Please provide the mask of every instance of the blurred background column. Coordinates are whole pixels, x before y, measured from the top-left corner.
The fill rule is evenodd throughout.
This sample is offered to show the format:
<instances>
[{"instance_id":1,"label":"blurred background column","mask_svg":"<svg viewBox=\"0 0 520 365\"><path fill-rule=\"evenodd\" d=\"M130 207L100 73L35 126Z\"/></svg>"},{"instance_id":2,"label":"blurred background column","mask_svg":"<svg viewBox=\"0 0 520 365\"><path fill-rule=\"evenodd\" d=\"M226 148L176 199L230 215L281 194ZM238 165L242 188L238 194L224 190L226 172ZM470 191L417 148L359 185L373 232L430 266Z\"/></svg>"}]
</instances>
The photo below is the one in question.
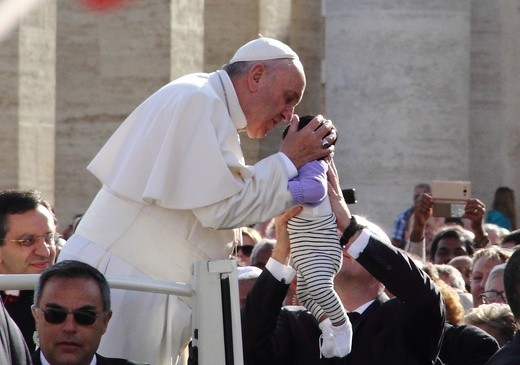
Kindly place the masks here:
<instances>
[{"instance_id":1,"label":"blurred background column","mask_svg":"<svg viewBox=\"0 0 520 365\"><path fill-rule=\"evenodd\" d=\"M336 148L335 160L344 185L356 188L358 204L352 209L356 212L369 213L371 218L390 232L395 215L412 204L413 186L420 181L429 182L435 178L457 180L469 180L469 96L470 64L470 0L443 0L437 1L329 0L325 2L326 115L335 121L341 138Z\"/></svg>"},{"instance_id":2,"label":"blurred background column","mask_svg":"<svg viewBox=\"0 0 520 365\"><path fill-rule=\"evenodd\" d=\"M98 180L85 168L115 130L137 106L153 93L174 78L186 73L200 71L203 65L203 41L204 21L203 0L139 1L124 1L118 6L102 11L90 11L80 1L58 0L57 39L57 83L58 99L56 116L58 134L56 167L58 174L57 193L64 198L57 201L57 210L66 222L76 214L84 212L100 187Z\"/></svg>"},{"instance_id":3,"label":"blurred background column","mask_svg":"<svg viewBox=\"0 0 520 365\"><path fill-rule=\"evenodd\" d=\"M502 39L501 39L503 62L503 73L501 79L503 83L504 117L504 130L502 134L502 139L497 147L502 153L499 155L502 156L501 163L504 167L504 180L498 179L498 184L505 180L511 188L515 190L517 206L517 211L520 211L520 102L520 1L516 0L504 0L501 15L503 23ZM493 170L493 166L489 167Z\"/></svg>"},{"instance_id":4,"label":"blurred background column","mask_svg":"<svg viewBox=\"0 0 520 365\"><path fill-rule=\"evenodd\" d=\"M1 188L39 188L50 201L54 200L55 171L54 167L55 153L55 71L56 55L55 51L56 25L56 0L43 1L23 17L20 24L0 43L0 72L2 76L0 84L0 106L2 113L0 120L0 150L2 170L0 181Z\"/></svg>"}]
</instances>

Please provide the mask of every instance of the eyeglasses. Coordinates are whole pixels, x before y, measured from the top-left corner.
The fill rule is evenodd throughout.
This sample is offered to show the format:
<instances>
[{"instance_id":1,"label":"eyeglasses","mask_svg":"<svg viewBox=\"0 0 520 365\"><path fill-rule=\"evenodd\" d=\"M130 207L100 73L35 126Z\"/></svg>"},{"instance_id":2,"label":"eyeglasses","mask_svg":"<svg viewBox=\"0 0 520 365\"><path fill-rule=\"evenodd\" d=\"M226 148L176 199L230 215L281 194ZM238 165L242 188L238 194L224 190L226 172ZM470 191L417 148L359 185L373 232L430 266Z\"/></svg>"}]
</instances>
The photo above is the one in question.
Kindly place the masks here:
<instances>
[{"instance_id":1,"label":"eyeglasses","mask_svg":"<svg viewBox=\"0 0 520 365\"><path fill-rule=\"evenodd\" d=\"M64 322L66 318L69 313L73 315L74 320L78 325L82 325L86 326L94 324L98 316L104 313L104 312L97 313L92 310L76 309L78 310L69 311L64 309L52 308L48 308L44 310L38 307L33 308L42 312L46 321L51 324L60 324Z\"/></svg>"},{"instance_id":2,"label":"eyeglasses","mask_svg":"<svg viewBox=\"0 0 520 365\"><path fill-rule=\"evenodd\" d=\"M22 246L26 247L30 247L34 245L39 242L42 238L47 246L53 246L60 236L58 233L51 233L53 232L42 235L29 235L23 236L19 239L12 239L7 241L13 242Z\"/></svg>"},{"instance_id":3,"label":"eyeglasses","mask_svg":"<svg viewBox=\"0 0 520 365\"><path fill-rule=\"evenodd\" d=\"M482 300L484 304L487 304L496 303L499 296L501 297L503 302L507 304L507 299L505 295L503 294L506 292L502 291L491 290L487 291L484 291L481 295Z\"/></svg>"}]
</instances>

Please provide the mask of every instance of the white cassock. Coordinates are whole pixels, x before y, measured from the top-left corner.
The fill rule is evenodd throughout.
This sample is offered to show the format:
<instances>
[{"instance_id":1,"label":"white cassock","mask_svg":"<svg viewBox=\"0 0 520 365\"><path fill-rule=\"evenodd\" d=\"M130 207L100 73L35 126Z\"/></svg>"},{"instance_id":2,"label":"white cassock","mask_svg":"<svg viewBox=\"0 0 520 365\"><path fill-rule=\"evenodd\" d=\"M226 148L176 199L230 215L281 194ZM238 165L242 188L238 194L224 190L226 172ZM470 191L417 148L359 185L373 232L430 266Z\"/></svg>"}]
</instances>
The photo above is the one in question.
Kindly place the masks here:
<instances>
[{"instance_id":1,"label":"white cassock","mask_svg":"<svg viewBox=\"0 0 520 365\"><path fill-rule=\"evenodd\" d=\"M237 130L246 127L246 119L230 79L225 71L220 70L210 74L192 74L169 83L147 99L130 115L87 167L104 185L83 217L74 235L68 240L59 256L59 260L74 259L89 263L107 275L128 275L185 282L189 281L192 262L197 260L220 259L229 257L224 246L233 240L233 228L268 220L291 206L292 198L287 189L288 180L296 174L296 170L281 152L268 157L251 166L245 165ZM168 295L118 290L112 290L112 307L114 314L103 337L98 352L105 356L125 358L157 365L170 364L189 340L191 310L186 299Z\"/></svg>"}]
</instances>

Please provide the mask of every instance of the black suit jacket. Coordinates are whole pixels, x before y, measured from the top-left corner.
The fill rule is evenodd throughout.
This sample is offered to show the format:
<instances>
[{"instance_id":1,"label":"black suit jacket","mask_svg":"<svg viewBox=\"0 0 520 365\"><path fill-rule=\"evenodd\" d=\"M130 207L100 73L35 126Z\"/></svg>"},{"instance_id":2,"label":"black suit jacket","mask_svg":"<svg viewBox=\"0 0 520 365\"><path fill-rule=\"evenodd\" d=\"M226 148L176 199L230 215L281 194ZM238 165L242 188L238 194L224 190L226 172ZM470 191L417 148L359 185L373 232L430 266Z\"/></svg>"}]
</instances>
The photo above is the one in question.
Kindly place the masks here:
<instances>
[{"instance_id":1,"label":"black suit jacket","mask_svg":"<svg viewBox=\"0 0 520 365\"><path fill-rule=\"evenodd\" d=\"M494 354L498 351L499 345L495 338L476 326L468 325L456 325L446 324L444 332L444 339L439 357L443 365L484 365L490 358Z\"/></svg>"},{"instance_id":2,"label":"black suit jacket","mask_svg":"<svg viewBox=\"0 0 520 365\"><path fill-rule=\"evenodd\" d=\"M265 269L248 295L242 314L243 345L245 364L292 364L296 365L335 364L349 365L394 364L433 364L440 349L445 319L445 313L441 295L426 273L420 270L411 259L394 248L381 242L372 237L358 260L371 274L384 284L395 297L391 299L377 298L353 325L354 329L352 352L344 358L320 359L319 344L320 331L316 319L305 310L293 311L280 308L289 285L279 282Z\"/></svg>"},{"instance_id":3,"label":"black suit jacket","mask_svg":"<svg viewBox=\"0 0 520 365\"><path fill-rule=\"evenodd\" d=\"M520 365L520 331L517 331L515 334L513 339L505 345L496 353L489 360L486 365Z\"/></svg>"},{"instance_id":4,"label":"black suit jacket","mask_svg":"<svg viewBox=\"0 0 520 365\"><path fill-rule=\"evenodd\" d=\"M96 353L96 357L97 363L99 365L145 365L145 364L137 362L130 361L125 359L115 358L107 358L100 355ZM33 365L41 365L40 355L40 351L39 349L32 354L32 359Z\"/></svg>"}]
</instances>

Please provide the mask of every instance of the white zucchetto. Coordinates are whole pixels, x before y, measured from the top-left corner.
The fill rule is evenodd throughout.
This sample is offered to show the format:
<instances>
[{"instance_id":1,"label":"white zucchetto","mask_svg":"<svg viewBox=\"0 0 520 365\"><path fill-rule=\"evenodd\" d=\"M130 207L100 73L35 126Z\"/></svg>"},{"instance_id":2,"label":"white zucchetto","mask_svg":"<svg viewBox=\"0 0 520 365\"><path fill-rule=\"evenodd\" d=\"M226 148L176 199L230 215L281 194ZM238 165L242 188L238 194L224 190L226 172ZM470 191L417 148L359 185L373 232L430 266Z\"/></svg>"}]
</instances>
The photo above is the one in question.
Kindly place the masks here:
<instances>
[{"instance_id":1,"label":"white zucchetto","mask_svg":"<svg viewBox=\"0 0 520 365\"><path fill-rule=\"evenodd\" d=\"M232 63L240 61L257 61L277 59L299 59L298 55L287 45L282 42L272 38L265 37L261 37L247 43L238 49L232 58L229 63Z\"/></svg>"}]
</instances>

